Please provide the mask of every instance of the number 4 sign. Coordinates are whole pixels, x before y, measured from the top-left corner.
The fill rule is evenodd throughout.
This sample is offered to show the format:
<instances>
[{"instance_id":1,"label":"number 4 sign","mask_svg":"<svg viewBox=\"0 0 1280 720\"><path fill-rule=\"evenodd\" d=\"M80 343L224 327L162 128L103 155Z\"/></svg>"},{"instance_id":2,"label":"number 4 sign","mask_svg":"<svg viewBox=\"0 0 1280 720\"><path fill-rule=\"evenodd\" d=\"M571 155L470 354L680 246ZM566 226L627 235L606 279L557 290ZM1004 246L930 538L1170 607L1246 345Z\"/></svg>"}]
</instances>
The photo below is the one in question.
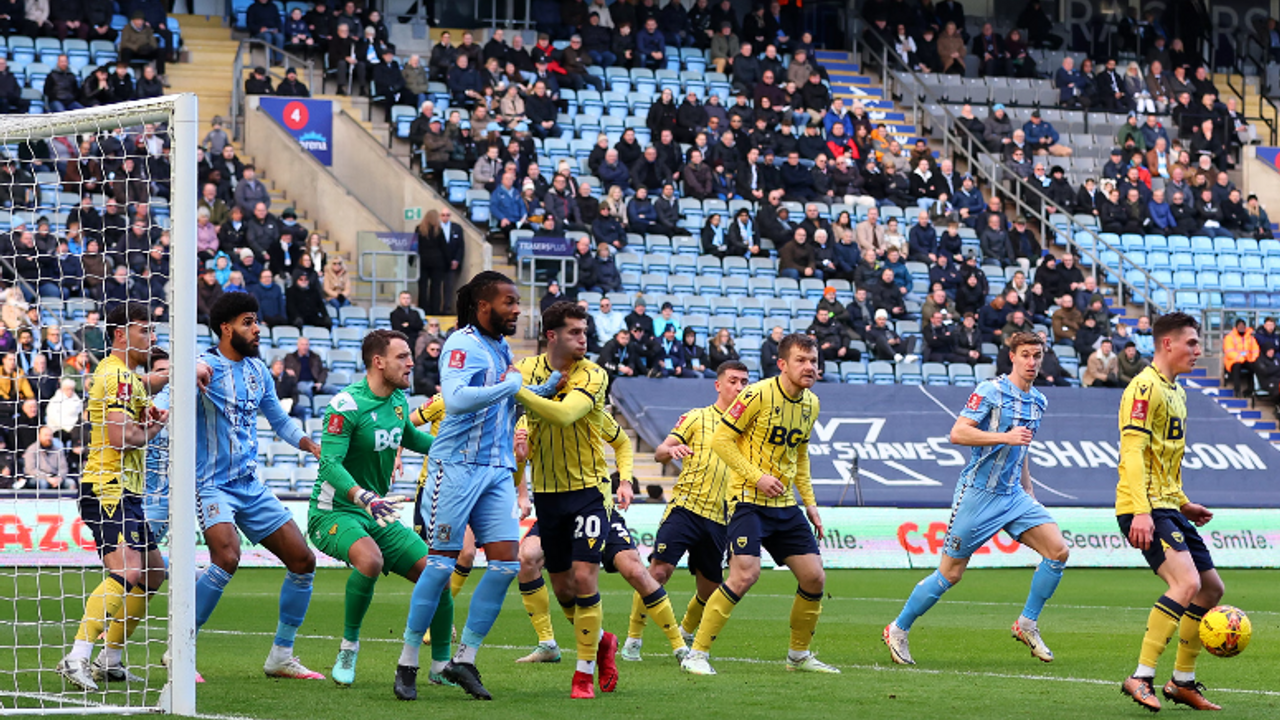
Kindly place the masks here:
<instances>
[{"instance_id":1,"label":"number 4 sign","mask_svg":"<svg viewBox=\"0 0 1280 720\"><path fill-rule=\"evenodd\" d=\"M263 97L259 99L260 106L324 166L332 165L332 120L333 110L330 101L323 100Z\"/></svg>"}]
</instances>

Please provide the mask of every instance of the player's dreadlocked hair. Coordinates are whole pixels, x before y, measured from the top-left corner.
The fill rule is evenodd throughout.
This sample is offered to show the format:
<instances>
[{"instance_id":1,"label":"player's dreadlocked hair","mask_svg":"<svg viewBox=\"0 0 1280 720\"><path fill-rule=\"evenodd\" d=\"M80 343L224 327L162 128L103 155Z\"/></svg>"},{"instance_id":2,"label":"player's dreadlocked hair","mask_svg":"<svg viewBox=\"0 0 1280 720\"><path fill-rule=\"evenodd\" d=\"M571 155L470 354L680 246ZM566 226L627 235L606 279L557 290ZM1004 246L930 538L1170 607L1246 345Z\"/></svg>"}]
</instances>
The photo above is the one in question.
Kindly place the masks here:
<instances>
[{"instance_id":1,"label":"player's dreadlocked hair","mask_svg":"<svg viewBox=\"0 0 1280 720\"><path fill-rule=\"evenodd\" d=\"M457 324L459 328L469 325L479 328L478 319L478 305L481 300L491 299L494 288L500 285L515 285L514 281L503 274L495 271L482 271L476 275L467 283L458 288L456 294Z\"/></svg>"}]
</instances>

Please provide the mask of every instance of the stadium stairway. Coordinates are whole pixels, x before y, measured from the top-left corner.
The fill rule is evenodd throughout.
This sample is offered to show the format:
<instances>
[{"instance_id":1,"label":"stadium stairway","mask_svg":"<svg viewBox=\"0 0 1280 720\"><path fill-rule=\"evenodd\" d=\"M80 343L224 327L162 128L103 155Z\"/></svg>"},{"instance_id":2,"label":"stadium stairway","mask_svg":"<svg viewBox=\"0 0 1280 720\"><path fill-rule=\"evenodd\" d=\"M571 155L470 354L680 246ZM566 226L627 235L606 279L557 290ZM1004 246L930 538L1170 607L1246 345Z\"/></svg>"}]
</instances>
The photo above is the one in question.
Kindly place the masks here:
<instances>
[{"instance_id":1,"label":"stadium stairway","mask_svg":"<svg viewBox=\"0 0 1280 720\"><path fill-rule=\"evenodd\" d=\"M184 42L183 62L169 64L166 72L170 85L168 92L175 93L188 92L195 93L199 99L200 138L206 133L214 116L228 117L231 102L232 70L238 43L232 36L221 17L198 15L176 15L182 27Z\"/></svg>"}]
</instances>

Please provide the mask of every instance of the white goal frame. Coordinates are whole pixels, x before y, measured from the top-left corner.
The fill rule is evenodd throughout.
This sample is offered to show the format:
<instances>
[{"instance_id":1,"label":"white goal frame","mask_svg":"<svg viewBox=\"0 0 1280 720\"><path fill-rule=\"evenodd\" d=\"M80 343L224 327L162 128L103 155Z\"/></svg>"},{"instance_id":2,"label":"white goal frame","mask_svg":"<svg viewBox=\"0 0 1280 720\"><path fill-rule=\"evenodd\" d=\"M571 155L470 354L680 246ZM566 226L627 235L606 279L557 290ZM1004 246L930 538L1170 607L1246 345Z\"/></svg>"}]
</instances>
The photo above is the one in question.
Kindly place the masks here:
<instances>
[{"instance_id":1,"label":"white goal frame","mask_svg":"<svg viewBox=\"0 0 1280 720\"><path fill-rule=\"evenodd\" d=\"M196 270L198 262L196 245L197 149L199 138L198 100L194 94L187 93L52 114L0 116L0 142L8 138L47 138L100 131L105 124L126 127L165 122L170 127L171 193L170 204L172 274L169 285L171 372L171 413L168 431L170 454L170 513L168 599L168 646L170 653L168 679L160 692L158 706L135 706L69 702L69 697L43 695L39 698L50 701L49 707L0 708L0 715L169 713L196 716L195 622L196 546L197 531L195 493L196 461L195 409L197 400L195 365L197 354Z\"/></svg>"}]
</instances>

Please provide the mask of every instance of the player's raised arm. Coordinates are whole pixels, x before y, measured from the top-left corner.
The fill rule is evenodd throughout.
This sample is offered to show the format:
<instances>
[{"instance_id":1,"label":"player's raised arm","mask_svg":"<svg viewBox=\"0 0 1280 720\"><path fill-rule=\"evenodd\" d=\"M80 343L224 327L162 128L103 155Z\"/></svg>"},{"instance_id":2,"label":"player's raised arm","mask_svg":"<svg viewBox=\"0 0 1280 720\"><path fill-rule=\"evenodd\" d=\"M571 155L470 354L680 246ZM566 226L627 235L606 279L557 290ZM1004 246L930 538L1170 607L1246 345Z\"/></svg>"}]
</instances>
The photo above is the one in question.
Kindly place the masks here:
<instances>
[{"instance_id":1,"label":"player's raised arm","mask_svg":"<svg viewBox=\"0 0 1280 720\"><path fill-rule=\"evenodd\" d=\"M587 415L594 406L594 398L584 392L570 392L563 400L555 400L539 397L527 388L523 388L516 395L516 399L531 411L537 413L539 417L555 427L568 427Z\"/></svg>"},{"instance_id":2,"label":"player's raised arm","mask_svg":"<svg viewBox=\"0 0 1280 720\"><path fill-rule=\"evenodd\" d=\"M504 380L492 386L474 385L476 376L489 370L486 360L487 351L466 340L466 336L459 333L447 340L443 356L449 357L441 373L441 383L442 395L447 411L453 414L464 415L480 411L500 400L514 396L523 387L520 373L513 368L507 369Z\"/></svg>"}]
</instances>

